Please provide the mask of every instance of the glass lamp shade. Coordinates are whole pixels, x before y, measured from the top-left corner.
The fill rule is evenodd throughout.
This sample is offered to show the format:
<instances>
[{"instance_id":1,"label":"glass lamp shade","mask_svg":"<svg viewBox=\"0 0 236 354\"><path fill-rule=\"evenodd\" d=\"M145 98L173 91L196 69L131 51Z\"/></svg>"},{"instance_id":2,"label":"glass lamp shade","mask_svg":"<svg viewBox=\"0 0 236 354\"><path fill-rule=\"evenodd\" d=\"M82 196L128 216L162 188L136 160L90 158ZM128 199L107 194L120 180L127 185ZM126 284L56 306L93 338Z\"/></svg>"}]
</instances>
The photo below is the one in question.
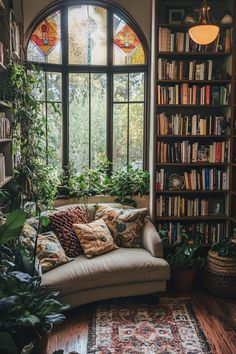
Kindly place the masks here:
<instances>
[{"instance_id":1,"label":"glass lamp shade","mask_svg":"<svg viewBox=\"0 0 236 354\"><path fill-rule=\"evenodd\" d=\"M202 45L206 45L211 43L215 40L219 33L219 27L215 25L209 24L201 24L194 26L189 29L189 33L192 40L196 43Z\"/></svg>"}]
</instances>

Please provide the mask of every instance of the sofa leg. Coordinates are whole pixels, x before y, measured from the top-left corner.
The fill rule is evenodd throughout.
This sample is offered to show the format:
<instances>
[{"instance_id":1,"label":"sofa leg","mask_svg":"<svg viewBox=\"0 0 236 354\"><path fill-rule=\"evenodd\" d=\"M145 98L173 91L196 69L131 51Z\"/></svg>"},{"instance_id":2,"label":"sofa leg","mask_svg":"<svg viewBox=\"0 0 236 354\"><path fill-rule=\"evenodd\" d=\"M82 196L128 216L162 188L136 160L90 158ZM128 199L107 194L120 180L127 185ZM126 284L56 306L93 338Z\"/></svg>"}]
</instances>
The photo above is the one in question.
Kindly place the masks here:
<instances>
[{"instance_id":1,"label":"sofa leg","mask_svg":"<svg viewBox=\"0 0 236 354\"><path fill-rule=\"evenodd\" d=\"M150 296L150 302L153 304L158 305L160 301L160 295L156 293L152 294Z\"/></svg>"}]
</instances>

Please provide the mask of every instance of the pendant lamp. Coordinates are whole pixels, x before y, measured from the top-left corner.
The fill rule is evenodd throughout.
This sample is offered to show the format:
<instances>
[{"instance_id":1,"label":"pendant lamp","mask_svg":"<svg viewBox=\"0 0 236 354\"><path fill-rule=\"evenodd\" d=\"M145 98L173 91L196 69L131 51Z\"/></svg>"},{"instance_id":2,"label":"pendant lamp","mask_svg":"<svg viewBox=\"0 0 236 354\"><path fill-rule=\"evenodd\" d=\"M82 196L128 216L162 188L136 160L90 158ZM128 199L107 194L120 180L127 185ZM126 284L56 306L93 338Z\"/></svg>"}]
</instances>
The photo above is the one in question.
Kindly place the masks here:
<instances>
[{"instance_id":1,"label":"pendant lamp","mask_svg":"<svg viewBox=\"0 0 236 354\"><path fill-rule=\"evenodd\" d=\"M210 6L206 5L206 0L204 0L204 2L200 8L200 11L199 24L195 25L189 29L189 34L192 40L196 43L202 45L206 45L212 43L217 37L219 33L219 27L216 25L211 24L209 14L210 10Z\"/></svg>"}]
</instances>

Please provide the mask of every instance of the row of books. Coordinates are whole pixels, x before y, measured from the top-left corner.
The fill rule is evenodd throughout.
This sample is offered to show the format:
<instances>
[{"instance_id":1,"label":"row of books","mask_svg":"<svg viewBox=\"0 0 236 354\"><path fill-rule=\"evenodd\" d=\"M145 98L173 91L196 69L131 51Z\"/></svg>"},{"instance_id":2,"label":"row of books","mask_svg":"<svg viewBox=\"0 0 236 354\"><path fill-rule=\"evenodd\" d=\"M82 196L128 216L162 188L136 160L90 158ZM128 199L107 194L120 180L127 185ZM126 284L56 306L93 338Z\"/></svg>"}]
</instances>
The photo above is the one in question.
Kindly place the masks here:
<instances>
[{"instance_id":1,"label":"row of books","mask_svg":"<svg viewBox=\"0 0 236 354\"><path fill-rule=\"evenodd\" d=\"M225 214L225 201L223 198L219 199L213 198L188 198L180 196L161 196L156 200L156 217L188 217L216 215L221 215Z\"/></svg>"},{"instance_id":2,"label":"row of books","mask_svg":"<svg viewBox=\"0 0 236 354\"><path fill-rule=\"evenodd\" d=\"M5 116L5 113L1 112L0 113L0 139L4 139L10 137L10 129L11 131L10 123L9 118L8 120Z\"/></svg>"},{"instance_id":3,"label":"row of books","mask_svg":"<svg viewBox=\"0 0 236 354\"><path fill-rule=\"evenodd\" d=\"M169 116L164 112L157 115L157 135L221 135L222 133L221 123L226 119L222 116L214 116L202 117L199 115L191 115L193 116L188 115L182 116L181 114L177 114Z\"/></svg>"},{"instance_id":4,"label":"row of books","mask_svg":"<svg viewBox=\"0 0 236 354\"><path fill-rule=\"evenodd\" d=\"M196 44L194 41L192 41L188 32L177 32L165 27L159 27L159 51L162 52L229 52L231 48L231 41L232 33L231 29L221 30L216 40L212 43L206 46Z\"/></svg>"},{"instance_id":5,"label":"row of books","mask_svg":"<svg viewBox=\"0 0 236 354\"><path fill-rule=\"evenodd\" d=\"M227 172L216 168L203 168L199 170L193 169L192 168L189 172L185 171L181 176L184 182L183 187L184 190L199 191L208 191L227 190L228 188ZM172 174L164 169L159 169L161 170L156 172L156 190L159 191L168 190L170 186L169 183L169 176Z\"/></svg>"},{"instance_id":6,"label":"row of books","mask_svg":"<svg viewBox=\"0 0 236 354\"><path fill-rule=\"evenodd\" d=\"M221 239L225 238L226 234L226 223L201 223L186 225L179 223L175 223L169 222L171 223L164 223L158 224L158 231L164 230L168 232L168 243L171 245L181 241L181 232L194 232L196 235L199 234L196 238L199 243L206 244L211 244L217 242Z\"/></svg>"},{"instance_id":7,"label":"row of books","mask_svg":"<svg viewBox=\"0 0 236 354\"><path fill-rule=\"evenodd\" d=\"M161 80L212 80L213 62L212 60L208 60L205 62L200 63L195 60L188 61L178 60L180 61L174 60L170 61L163 58L158 58L158 79Z\"/></svg>"},{"instance_id":8,"label":"row of books","mask_svg":"<svg viewBox=\"0 0 236 354\"><path fill-rule=\"evenodd\" d=\"M4 181L6 177L5 170L5 157L3 153L0 153L0 182Z\"/></svg>"},{"instance_id":9,"label":"row of books","mask_svg":"<svg viewBox=\"0 0 236 354\"><path fill-rule=\"evenodd\" d=\"M157 100L158 104L176 104L176 105L180 104L185 105L185 104L196 105L224 105L229 104L229 100L231 91L231 84L223 86L214 86L206 85L202 86L198 85L191 85L187 83L180 84L182 85L177 84L173 86L157 85Z\"/></svg>"},{"instance_id":10,"label":"row of books","mask_svg":"<svg viewBox=\"0 0 236 354\"><path fill-rule=\"evenodd\" d=\"M168 143L157 141L157 163L167 163L165 162L174 163L201 163L205 162L212 163L222 163L227 162L228 158L228 142L214 142L210 144L206 145L199 144L198 142L192 143L186 140L182 142Z\"/></svg>"}]
</instances>

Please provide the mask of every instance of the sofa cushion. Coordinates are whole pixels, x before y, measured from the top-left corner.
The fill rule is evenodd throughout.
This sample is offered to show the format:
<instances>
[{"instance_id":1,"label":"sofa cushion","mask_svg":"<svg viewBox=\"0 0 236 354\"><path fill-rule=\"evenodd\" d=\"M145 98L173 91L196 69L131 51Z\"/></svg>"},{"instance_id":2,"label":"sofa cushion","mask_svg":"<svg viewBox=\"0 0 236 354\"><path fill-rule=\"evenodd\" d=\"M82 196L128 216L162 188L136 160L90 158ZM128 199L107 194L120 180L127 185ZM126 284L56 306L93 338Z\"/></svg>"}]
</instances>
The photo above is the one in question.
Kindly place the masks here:
<instances>
[{"instance_id":1,"label":"sofa cushion","mask_svg":"<svg viewBox=\"0 0 236 354\"><path fill-rule=\"evenodd\" d=\"M83 249L84 253L87 258L91 258L109 252L118 248L114 242L111 234L107 226L104 221L105 220L100 219L87 224L74 224L73 227L80 242L80 244Z\"/></svg>"},{"instance_id":2,"label":"sofa cushion","mask_svg":"<svg viewBox=\"0 0 236 354\"><path fill-rule=\"evenodd\" d=\"M63 265L48 272L43 275L43 285L50 291L60 291L60 296L63 297L64 295L76 293L82 290L89 289L96 289L98 287L103 287L121 284L122 285L132 283L165 280L169 278L169 264L163 259L154 257L147 251L143 249L119 248L118 250L110 252L94 258L88 259L83 255L76 257L74 261Z\"/></svg>"},{"instance_id":3,"label":"sofa cushion","mask_svg":"<svg viewBox=\"0 0 236 354\"><path fill-rule=\"evenodd\" d=\"M134 248L141 247L141 233L146 216L148 212L147 208L139 209L128 209L116 208L108 207L104 205L100 205L96 213L95 218L97 219L102 218L107 225L113 237L115 242L118 246L125 247L129 247Z\"/></svg>"},{"instance_id":4,"label":"sofa cushion","mask_svg":"<svg viewBox=\"0 0 236 354\"><path fill-rule=\"evenodd\" d=\"M76 207L54 213L49 215L49 222L50 220L49 228L54 231L62 246L65 252L68 257L75 257L84 252L81 247L77 236L73 228L73 224L78 223L85 223L87 222L85 214L83 210L78 206Z\"/></svg>"}]
</instances>

